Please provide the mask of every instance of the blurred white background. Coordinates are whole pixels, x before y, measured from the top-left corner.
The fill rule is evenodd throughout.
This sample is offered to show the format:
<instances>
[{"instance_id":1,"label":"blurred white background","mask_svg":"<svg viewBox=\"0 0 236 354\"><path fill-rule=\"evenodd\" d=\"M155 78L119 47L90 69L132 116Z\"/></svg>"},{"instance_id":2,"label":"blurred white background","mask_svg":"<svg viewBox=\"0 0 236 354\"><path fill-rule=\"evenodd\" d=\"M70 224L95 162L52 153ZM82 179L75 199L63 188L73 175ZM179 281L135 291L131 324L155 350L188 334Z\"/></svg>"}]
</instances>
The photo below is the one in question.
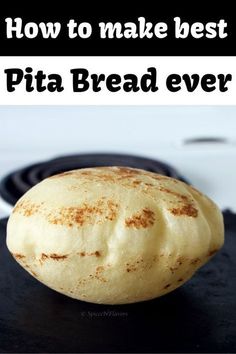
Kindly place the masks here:
<instances>
[{"instance_id":1,"label":"blurred white background","mask_svg":"<svg viewBox=\"0 0 236 354\"><path fill-rule=\"evenodd\" d=\"M181 143L182 139L197 136L226 136L232 139L236 138L236 106L14 106L1 106L0 111L0 149L1 155L5 153L18 153L27 149L31 151L41 149L49 152L67 152L71 151L78 152L82 150L121 150L140 149L141 145L146 149L154 149L161 145Z\"/></svg>"}]
</instances>

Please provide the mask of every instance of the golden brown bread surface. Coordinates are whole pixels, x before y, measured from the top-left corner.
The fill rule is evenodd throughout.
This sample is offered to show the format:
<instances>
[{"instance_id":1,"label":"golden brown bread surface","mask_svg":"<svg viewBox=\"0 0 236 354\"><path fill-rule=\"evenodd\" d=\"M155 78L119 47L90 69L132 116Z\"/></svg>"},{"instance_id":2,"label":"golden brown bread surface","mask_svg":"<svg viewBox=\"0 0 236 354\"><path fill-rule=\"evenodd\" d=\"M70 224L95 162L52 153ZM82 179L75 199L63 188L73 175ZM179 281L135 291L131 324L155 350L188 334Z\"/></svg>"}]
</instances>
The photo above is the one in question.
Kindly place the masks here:
<instances>
[{"instance_id":1,"label":"golden brown bread surface","mask_svg":"<svg viewBox=\"0 0 236 354\"><path fill-rule=\"evenodd\" d=\"M122 167L105 167L75 170L48 178L29 190L17 203L9 220L7 230L7 246L17 261L38 280L55 290L74 298L97 303L117 304L137 302L154 298L169 292L180 286L193 275L195 271L211 258L222 246L224 239L224 233L222 215L217 206L207 197L192 187L178 180L141 170Z\"/></svg>"}]
</instances>

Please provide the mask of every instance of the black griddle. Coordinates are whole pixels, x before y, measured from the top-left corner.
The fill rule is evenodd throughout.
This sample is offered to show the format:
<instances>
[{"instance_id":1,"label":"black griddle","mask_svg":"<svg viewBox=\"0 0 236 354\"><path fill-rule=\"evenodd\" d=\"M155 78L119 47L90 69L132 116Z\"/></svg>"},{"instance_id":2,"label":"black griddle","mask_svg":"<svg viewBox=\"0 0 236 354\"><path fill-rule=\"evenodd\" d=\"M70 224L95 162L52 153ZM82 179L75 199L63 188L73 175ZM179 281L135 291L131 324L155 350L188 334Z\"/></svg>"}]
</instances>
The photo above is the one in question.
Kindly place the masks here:
<instances>
[{"instance_id":1,"label":"black griddle","mask_svg":"<svg viewBox=\"0 0 236 354\"><path fill-rule=\"evenodd\" d=\"M51 290L34 279L17 264L9 253L5 245L7 219L0 221L0 352L40 353L117 352L208 353L236 353L236 215L225 211L224 216L226 231L226 240L223 249L186 284L172 293L154 300L136 304L115 306L96 305L71 299L66 297Z\"/></svg>"},{"instance_id":2,"label":"black griddle","mask_svg":"<svg viewBox=\"0 0 236 354\"><path fill-rule=\"evenodd\" d=\"M62 156L25 167L12 172L3 178L0 182L0 196L7 202L13 206L19 198L33 186L48 177L60 173L75 169L99 166L127 166L135 168L139 168L182 180L185 179L171 166L158 160L155 160L144 157L120 154L113 154L96 153L92 154L81 154L65 156Z\"/></svg>"}]
</instances>

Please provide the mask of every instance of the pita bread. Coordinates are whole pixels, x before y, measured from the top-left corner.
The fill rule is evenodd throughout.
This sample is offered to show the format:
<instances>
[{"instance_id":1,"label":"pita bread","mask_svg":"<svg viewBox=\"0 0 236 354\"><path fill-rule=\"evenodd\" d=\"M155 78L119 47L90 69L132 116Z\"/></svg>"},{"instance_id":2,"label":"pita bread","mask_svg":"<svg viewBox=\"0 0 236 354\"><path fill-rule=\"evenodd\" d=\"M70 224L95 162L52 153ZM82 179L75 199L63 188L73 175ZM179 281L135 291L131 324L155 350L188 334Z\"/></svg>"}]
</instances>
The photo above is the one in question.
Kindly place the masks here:
<instances>
[{"instance_id":1,"label":"pita bread","mask_svg":"<svg viewBox=\"0 0 236 354\"><path fill-rule=\"evenodd\" d=\"M17 262L42 283L55 290L73 298L95 303L110 304L119 304L130 303L152 299L170 292L183 284L220 249L224 241L224 231L222 214L213 201L192 187L179 180L141 170L122 167L101 167L76 170L64 173L45 179L27 192L17 203L9 219L7 230L7 246Z\"/></svg>"}]
</instances>

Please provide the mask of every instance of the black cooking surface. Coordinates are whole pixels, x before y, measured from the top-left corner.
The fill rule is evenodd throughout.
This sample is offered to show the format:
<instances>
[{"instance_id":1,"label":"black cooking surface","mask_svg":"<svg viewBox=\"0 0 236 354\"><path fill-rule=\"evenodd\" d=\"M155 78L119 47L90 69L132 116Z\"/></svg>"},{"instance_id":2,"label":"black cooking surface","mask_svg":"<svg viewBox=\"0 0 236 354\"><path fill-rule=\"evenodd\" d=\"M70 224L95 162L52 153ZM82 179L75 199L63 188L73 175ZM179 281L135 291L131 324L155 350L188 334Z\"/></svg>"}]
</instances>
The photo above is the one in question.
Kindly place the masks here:
<instances>
[{"instance_id":1,"label":"black cooking surface","mask_svg":"<svg viewBox=\"0 0 236 354\"><path fill-rule=\"evenodd\" d=\"M7 250L5 244L5 235L6 220L0 220L0 352L22 352L26 353L35 352L146 352L171 352L207 353L211 352L229 353L236 352L236 215L226 211L224 215L226 228L226 240L224 248L186 284L172 293L155 300L131 305L109 306L92 304L70 299L49 289L35 280L22 269L13 259Z\"/></svg>"},{"instance_id":2,"label":"black cooking surface","mask_svg":"<svg viewBox=\"0 0 236 354\"><path fill-rule=\"evenodd\" d=\"M80 155L64 156L39 163L14 171L0 181L0 195L4 200L13 205L14 205L21 196L30 188L45 178L56 174L75 169L99 166L127 166L135 168L139 168L158 173L183 180L183 179L174 168L162 162L144 157L116 154L78 154Z\"/></svg>"}]
</instances>

